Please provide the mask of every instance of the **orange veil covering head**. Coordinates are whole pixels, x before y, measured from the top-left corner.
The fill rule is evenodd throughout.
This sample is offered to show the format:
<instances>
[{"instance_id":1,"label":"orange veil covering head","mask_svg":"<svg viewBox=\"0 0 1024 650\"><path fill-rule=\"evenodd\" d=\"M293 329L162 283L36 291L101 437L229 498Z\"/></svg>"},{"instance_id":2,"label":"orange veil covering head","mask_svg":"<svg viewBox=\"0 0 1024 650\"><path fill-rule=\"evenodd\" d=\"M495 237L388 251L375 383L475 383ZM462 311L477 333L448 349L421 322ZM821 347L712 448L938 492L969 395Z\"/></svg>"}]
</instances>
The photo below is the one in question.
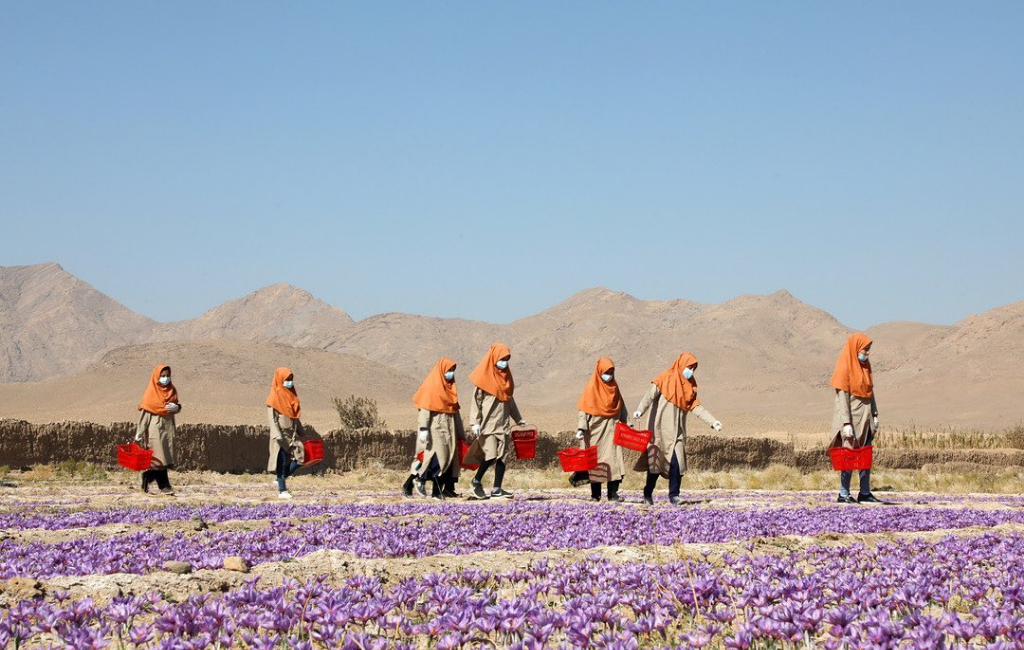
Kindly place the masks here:
<instances>
[{"instance_id":1,"label":"orange veil covering head","mask_svg":"<svg viewBox=\"0 0 1024 650\"><path fill-rule=\"evenodd\" d=\"M486 393L493 395L501 402L506 402L513 396L514 384L510 369L502 370L496 367L495 362L511 354L508 347L500 343L494 343L473 372L468 376L471 382Z\"/></svg>"},{"instance_id":2,"label":"orange veil covering head","mask_svg":"<svg viewBox=\"0 0 1024 650\"><path fill-rule=\"evenodd\" d=\"M418 408L439 413L453 414L459 411L457 387L454 381L448 382L444 376L446 372L456 369L456 363L449 358L441 358L428 374L414 395L412 400Z\"/></svg>"},{"instance_id":3,"label":"orange veil covering head","mask_svg":"<svg viewBox=\"0 0 1024 650\"><path fill-rule=\"evenodd\" d=\"M848 338L837 360L834 372L830 382L832 387L863 399L870 399L873 395L873 382L870 361L862 362L857 358L859 353L871 345L872 341L868 336L862 333L855 333Z\"/></svg>"},{"instance_id":4,"label":"orange veil covering head","mask_svg":"<svg viewBox=\"0 0 1024 650\"><path fill-rule=\"evenodd\" d=\"M294 388L289 389L284 386L284 382L288 376L293 374L290 369L278 366L275 370L270 390L265 404L272 408L285 417L292 419L300 418L300 401Z\"/></svg>"},{"instance_id":5,"label":"orange veil covering head","mask_svg":"<svg viewBox=\"0 0 1024 650\"><path fill-rule=\"evenodd\" d=\"M171 370L169 365L158 365L153 370L150 381L146 388L138 409L165 417L171 415L165 408L167 403L178 403L178 395L172 381L166 386L160 385L158 380L163 369Z\"/></svg>"},{"instance_id":6,"label":"orange veil covering head","mask_svg":"<svg viewBox=\"0 0 1024 650\"><path fill-rule=\"evenodd\" d=\"M602 357L597 361L595 369L582 394L577 404L579 410L592 415L604 417L616 416L620 413L623 402L618 386L614 379L609 383L604 382L601 375L614 367L614 363L610 358Z\"/></svg>"},{"instance_id":7,"label":"orange veil covering head","mask_svg":"<svg viewBox=\"0 0 1024 650\"><path fill-rule=\"evenodd\" d=\"M700 404L697 394L697 384L695 378L685 379L682 374L683 369L692 365L696 367L697 359L691 352L683 352L670 368L658 375L653 381L658 387L663 397L682 410L689 411Z\"/></svg>"}]
</instances>

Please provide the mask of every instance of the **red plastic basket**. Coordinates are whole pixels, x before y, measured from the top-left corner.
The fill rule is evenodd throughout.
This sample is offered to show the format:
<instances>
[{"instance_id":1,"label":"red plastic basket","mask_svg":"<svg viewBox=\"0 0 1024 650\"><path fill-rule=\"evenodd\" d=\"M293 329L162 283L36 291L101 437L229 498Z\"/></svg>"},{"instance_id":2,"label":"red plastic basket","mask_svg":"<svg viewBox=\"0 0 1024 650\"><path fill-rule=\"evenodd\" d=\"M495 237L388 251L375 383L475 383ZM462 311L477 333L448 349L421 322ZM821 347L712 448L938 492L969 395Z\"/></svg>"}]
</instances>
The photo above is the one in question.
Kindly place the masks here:
<instances>
[{"instance_id":1,"label":"red plastic basket","mask_svg":"<svg viewBox=\"0 0 1024 650\"><path fill-rule=\"evenodd\" d=\"M458 458L459 464L462 468L470 470L476 470L479 468L479 464L465 464L464 459L471 445L464 440L460 439L458 442Z\"/></svg>"},{"instance_id":2,"label":"red plastic basket","mask_svg":"<svg viewBox=\"0 0 1024 650\"><path fill-rule=\"evenodd\" d=\"M614 444L624 448L636 451L645 451L652 437L652 432L648 430L637 430L622 422L618 422L615 427L614 440Z\"/></svg>"},{"instance_id":3,"label":"red plastic basket","mask_svg":"<svg viewBox=\"0 0 1024 650\"><path fill-rule=\"evenodd\" d=\"M323 440L303 440L304 454L304 461L301 465L304 467L316 464L322 461L324 456L323 444Z\"/></svg>"},{"instance_id":4,"label":"red plastic basket","mask_svg":"<svg viewBox=\"0 0 1024 650\"><path fill-rule=\"evenodd\" d=\"M873 447L869 445L854 449L849 449L842 447L833 447L828 450L834 471L843 471L864 470L871 469L873 460Z\"/></svg>"},{"instance_id":5,"label":"red plastic basket","mask_svg":"<svg viewBox=\"0 0 1024 650\"><path fill-rule=\"evenodd\" d=\"M521 459L534 459L536 453L537 429L527 429L525 430L516 430L512 431L511 435L514 447L516 458Z\"/></svg>"},{"instance_id":6,"label":"red plastic basket","mask_svg":"<svg viewBox=\"0 0 1024 650\"><path fill-rule=\"evenodd\" d=\"M142 471L150 469L152 461L153 453L151 449L145 449L134 443L117 446L117 457L119 465L133 471Z\"/></svg>"},{"instance_id":7,"label":"red plastic basket","mask_svg":"<svg viewBox=\"0 0 1024 650\"><path fill-rule=\"evenodd\" d=\"M594 469L597 465L598 454L596 445L582 449L574 447L558 451L559 459L564 472L588 471Z\"/></svg>"}]
</instances>

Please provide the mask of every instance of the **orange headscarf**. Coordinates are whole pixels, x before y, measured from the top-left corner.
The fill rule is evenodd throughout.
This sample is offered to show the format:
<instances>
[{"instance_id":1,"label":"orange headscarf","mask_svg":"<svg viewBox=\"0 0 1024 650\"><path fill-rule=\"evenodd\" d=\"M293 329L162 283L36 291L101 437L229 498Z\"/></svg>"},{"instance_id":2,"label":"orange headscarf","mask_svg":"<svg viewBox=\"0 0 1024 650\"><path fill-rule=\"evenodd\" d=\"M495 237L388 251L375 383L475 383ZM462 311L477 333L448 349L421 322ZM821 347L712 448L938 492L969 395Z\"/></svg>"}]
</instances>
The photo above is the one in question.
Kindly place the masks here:
<instances>
[{"instance_id":1,"label":"orange headscarf","mask_svg":"<svg viewBox=\"0 0 1024 650\"><path fill-rule=\"evenodd\" d=\"M697 394L697 385L695 377L688 380L683 377L682 372L686 367L697 364L697 358L690 352L683 352L670 368L658 375L653 381L658 387L663 397L682 410L689 411L700 404Z\"/></svg>"},{"instance_id":2,"label":"orange headscarf","mask_svg":"<svg viewBox=\"0 0 1024 650\"><path fill-rule=\"evenodd\" d=\"M602 357L597 361L595 369L582 394L577 404L579 410L592 415L606 417L616 416L621 412L622 398L617 384L614 379L609 383L604 382L601 375L614 367L614 363L610 358Z\"/></svg>"},{"instance_id":3,"label":"orange headscarf","mask_svg":"<svg viewBox=\"0 0 1024 650\"><path fill-rule=\"evenodd\" d=\"M837 360L834 372L830 382L832 387L863 399L870 399L873 395L873 382L870 361L862 362L858 359L858 354L872 344L872 340L864 333L855 333L848 338Z\"/></svg>"},{"instance_id":4,"label":"orange headscarf","mask_svg":"<svg viewBox=\"0 0 1024 650\"><path fill-rule=\"evenodd\" d=\"M511 354L508 347L500 343L493 343L485 356L474 371L470 374L469 378L472 383L485 392L494 396L501 402L507 402L513 395L514 385L510 369L502 370L496 367L495 362Z\"/></svg>"},{"instance_id":5,"label":"orange headscarf","mask_svg":"<svg viewBox=\"0 0 1024 650\"><path fill-rule=\"evenodd\" d=\"M163 369L171 370L169 365L158 365L153 370L150 381L146 388L138 409L146 411L156 415L165 416L172 415L165 408L166 404L171 402L178 403L178 395L172 381L166 386L161 386L158 380Z\"/></svg>"},{"instance_id":6,"label":"orange headscarf","mask_svg":"<svg viewBox=\"0 0 1024 650\"><path fill-rule=\"evenodd\" d=\"M441 358L428 374L414 395L412 400L418 408L439 413L453 414L459 411L457 387L454 381L450 382L445 379L445 373L456 369L456 363L449 358Z\"/></svg>"},{"instance_id":7,"label":"orange headscarf","mask_svg":"<svg viewBox=\"0 0 1024 650\"><path fill-rule=\"evenodd\" d=\"M272 408L285 417L292 419L300 418L300 401L294 388L286 388L283 383L289 375L293 374L290 369L278 366L275 370L270 390L265 404Z\"/></svg>"}]
</instances>

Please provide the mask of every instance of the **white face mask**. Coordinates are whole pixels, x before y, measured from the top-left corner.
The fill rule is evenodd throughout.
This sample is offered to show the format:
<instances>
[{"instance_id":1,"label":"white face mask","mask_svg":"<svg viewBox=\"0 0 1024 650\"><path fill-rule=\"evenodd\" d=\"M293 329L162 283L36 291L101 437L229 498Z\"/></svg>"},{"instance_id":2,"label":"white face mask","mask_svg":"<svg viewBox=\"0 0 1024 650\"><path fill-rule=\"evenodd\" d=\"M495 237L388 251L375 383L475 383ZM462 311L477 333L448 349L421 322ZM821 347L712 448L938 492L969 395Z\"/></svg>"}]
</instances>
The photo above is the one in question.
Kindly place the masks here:
<instances>
[{"instance_id":1,"label":"white face mask","mask_svg":"<svg viewBox=\"0 0 1024 650\"><path fill-rule=\"evenodd\" d=\"M682 372L683 377L688 380L692 379L694 372L691 368L685 368Z\"/></svg>"},{"instance_id":2,"label":"white face mask","mask_svg":"<svg viewBox=\"0 0 1024 650\"><path fill-rule=\"evenodd\" d=\"M860 362L865 362L869 359L868 355L862 352L858 354L858 358Z\"/></svg>"},{"instance_id":3,"label":"white face mask","mask_svg":"<svg viewBox=\"0 0 1024 650\"><path fill-rule=\"evenodd\" d=\"M601 379L606 383L610 383L613 379L613 374L609 374L605 373L607 374L601 374Z\"/></svg>"},{"instance_id":4,"label":"white face mask","mask_svg":"<svg viewBox=\"0 0 1024 650\"><path fill-rule=\"evenodd\" d=\"M453 381L455 376L455 375L454 371L449 371L444 373L444 376L447 381Z\"/></svg>"},{"instance_id":5,"label":"white face mask","mask_svg":"<svg viewBox=\"0 0 1024 650\"><path fill-rule=\"evenodd\" d=\"M166 386L170 384L172 379L168 376L161 376L158 380L159 384L162 386Z\"/></svg>"},{"instance_id":6,"label":"white face mask","mask_svg":"<svg viewBox=\"0 0 1024 650\"><path fill-rule=\"evenodd\" d=\"M508 361L506 360L498 360L495 365L500 369L504 370L508 368Z\"/></svg>"},{"instance_id":7,"label":"white face mask","mask_svg":"<svg viewBox=\"0 0 1024 650\"><path fill-rule=\"evenodd\" d=\"M294 387L294 381L290 380L287 380L283 382L283 386L286 388L290 389Z\"/></svg>"}]
</instances>

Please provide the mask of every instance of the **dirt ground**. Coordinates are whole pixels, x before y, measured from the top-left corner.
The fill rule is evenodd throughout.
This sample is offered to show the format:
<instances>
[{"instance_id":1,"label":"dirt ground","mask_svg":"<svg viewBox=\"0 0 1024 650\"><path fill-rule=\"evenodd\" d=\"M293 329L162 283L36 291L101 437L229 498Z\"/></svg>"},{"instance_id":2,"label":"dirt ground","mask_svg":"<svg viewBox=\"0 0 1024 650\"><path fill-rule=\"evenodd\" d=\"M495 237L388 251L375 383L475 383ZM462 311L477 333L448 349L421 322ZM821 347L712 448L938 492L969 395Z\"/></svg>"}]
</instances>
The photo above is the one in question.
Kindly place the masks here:
<instances>
[{"instance_id":1,"label":"dirt ground","mask_svg":"<svg viewBox=\"0 0 1024 650\"><path fill-rule=\"evenodd\" d=\"M574 562L595 556L618 562L668 562L683 559L717 562L727 553L756 553L781 554L812 545L840 546L856 542L872 544L908 537L937 539L951 532L940 530L927 532L866 534L862 535L827 533L815 536L785 536L716 544L684 544L669 546L600 547L582 550L558 549L539 552L490 551L457 555L444 554L420 559L363 559L343 551L323 550L297 559L256 565L249 574L226 570L198 570L184 575L160 570L146 575L117 574L51 578L37 586L46 599L63 590L73 598L91 597L101 602L120 595L140 595L157 590L170 600L182 600L191 594L226 591L242 585L246 579L259 576L261 584L274 585L286 576L300 580L323 575L336 584L353 575L376 575L386 583L434 572L449 572L471 567L497 572L527 567L539 559ZM110 481L59 480L43 472L6 476L0 484L0 512L8 513L30 508L44 512L52 508L70 510L215 505L252 505L278 501L270 476L228 476L206 473L176 475L176 497L144 495L134 484L134 475L119 473ZM394 489L381 489L380 481L348 475L298 478L290 488L297 496L292 504L383 504L408 502ZM800 491L787 492L708 490L684 490L689 507L750 509L768 505L794 507L831 503L831 493ZM121 523L52 531L39 529L0 530L0 539L19 543L63 541L88 536L104 538L145 530L167 534L194 532L199 521L187 520L138 524ZM983 509L1010 509L1024 507L1022 500L995 498L986 494L950 496L900 492L897 499L902 507L967 507ZM585 489L538 487L550 479L530 476L518 498L550 502L577 501L585 497ZM269 524L264 520L204 522L212 531L257 530ZM957 529L954 534L971 536L991 531L1024 532L1024 525L1008 524L997 527ZM13 601L15 594L0 581L0 605ZM629 502L620 507L642 508L638 493L625 492ZM318 517L290 521L313 521Z\"/></svg>"}]
</instances>

